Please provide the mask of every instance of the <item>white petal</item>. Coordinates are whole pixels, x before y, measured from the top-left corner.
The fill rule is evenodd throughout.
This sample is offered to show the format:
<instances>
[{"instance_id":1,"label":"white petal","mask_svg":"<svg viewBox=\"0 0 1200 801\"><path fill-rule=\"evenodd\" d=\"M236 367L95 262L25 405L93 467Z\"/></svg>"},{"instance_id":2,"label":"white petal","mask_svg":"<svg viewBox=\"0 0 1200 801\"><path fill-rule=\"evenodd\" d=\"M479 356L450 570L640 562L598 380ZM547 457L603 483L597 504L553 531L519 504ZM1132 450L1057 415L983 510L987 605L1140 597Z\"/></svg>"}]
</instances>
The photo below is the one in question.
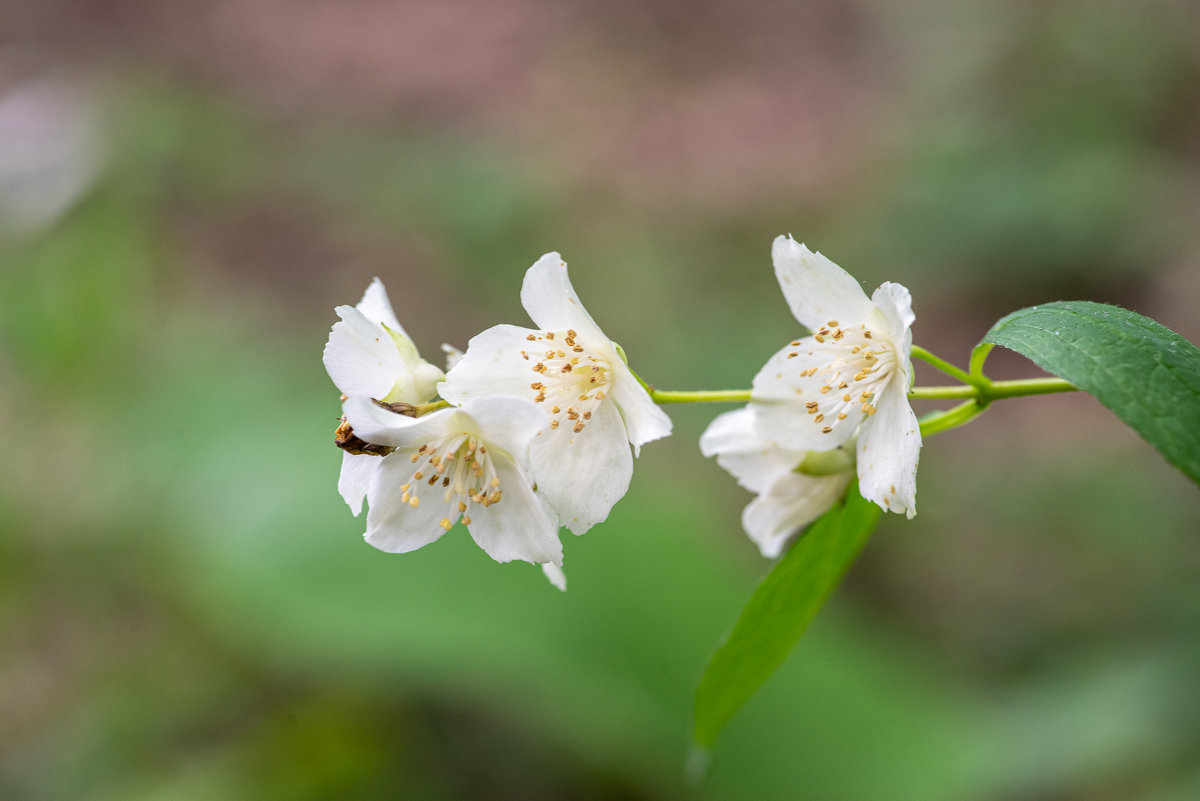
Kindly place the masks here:
<instances>
[{"instance_id":1,"label":"white petal","mask_svg":"<svg viewBox=\"0 0 1200 801\"><path fill-rule=\"evenodd\" d=\"M740 485L755 493L762 493L803 461L808 451L796 451L774 447L759 436L752 408L747 407L718 415L700 438L701 451L707 456L717 455L718 464L733 475Z\"/></svg>"},{"instance_id":2,"label":"white petal","mask_svg":"<svg viewBox=\"0 0 1200 801\"><path fill-rule=\"evenodd\" d=\"M828 511L841 497L851 477L850 471L827 476L810 476L791 472L774 485L769 492L758 497L747 506L743 514L743 524L748 534L758 545L764 556L773 558L779 555L790 537Z\"/></svg>"},{"instance_id":3,"label":"white petal","mask_svg":"<svg viewBox=\"0 0 1200 801\"><path fill-rule=\"evenodd\" d=\"M545 563L541 565L544 575L551 584L561 591L566 591L566 577L564 571L560 566L549 563Z\"/></svg>"},{"instance_id":4,"label":"white petal","mask_svg":"<svg viewBox=\"0 0 1200 801\"><path fill-rule=\"evenodd\" d=\"M445 355L446 365L445 370L448 372L454 368L464 355L461 350L447 343L442 343L441 349Z\"/></svg>"},{"instance_id":5,"label":"white petal","mask_svg":"<svg viewBox=\"0 0 1200 801\"><path fill-rule=\"evenodd\" d=\"M485 508L473 507L470 513L472 520L467 527L476 543L497 562L506 562L516 559L536 563L553 563L560 566L562 559L562 547L557 535L558 529L557 521L531 487L529 481L516 467L512 461L493 454L492 461L503 493L500 501Z\"/></svg>"},{"instance_id":6,"label":"white petal","mask_svg":"<svg viewBox=\"0 0 1200 801\"><path fill-rule=\"evenodd\" d=\"M858 405L848 405L845 410L847 416L840 421L832 411L819 420L817 414L808 414L805 402L816 401L827 407L845 394L854 392L835 388L822 392L827 378L820 372L807 376L802 374L810 367L822 367L828 363L833 345L827 343L818 350L812 337L806 337L794 346L789 344L772 356L752 381L752 402L759 436L773 446L796 450L828 450L843 444L853 433L862 417L862 411Z\"/></svg>"},{"instance_id":7,"label":"white petal","mask_svg":"<svg viewBox=\"0 0 1200 801\"><path fill-rule=\"evenodd\" d=\"M383 284L380 279L375 277L367 289L363 297L356 307L362 314L370 320L384 324L400 335L407 337L406 333L396 317Z\"/></svg>"},{"instance_id":8,"label":"white petal","mask_svg":"<svg viewBox=\"0 0 1200 801\"><path fill-rule=\"evenodd\" d=\"M574 328L584 342L596 340L607 342L607 338L585 309L570 282L567 271L567 266L558 253L552 252L544 255L530 267L525 276L521 292L522 305L538 327L548 331L563 331Z\"/></svg>"},{"instance_id":9,"label":"white petal","mask_svg":"<svg viewBox=\"0 0 1200 801\"><path fill-rule=\"evenodd\" d=\"M470 430L479 435L488 445L490 449L498 448L514 457L519 462L524 462L534 439L547 423L546 415L533 401L515 396L490 396L482 398L472 398L463 403L461 412L471 417L476 424Z\"/></svg>"},{"instance_id":10,"label":"white petal","mask_svg":"<svg viewBox=\"0 0 1200 801\"><path fill-rule=\"evenodd\" d=\"M627 491L633 471L633 459L623 423L614 405L606 402L599 405L584 429L578 434L566 425L545 432L535 440L531 452L531 462L539 490L558 513L562 524L578 535L605 519L612 507Z\"/></svg>"},{"instance_id":11,"label":"white petal","mask_svg":"<svg viewBox=\"0 0 1200 801\"><path fill-rule=\"evenodd\" d=\"M844 325L866 321L871 309L871 304L858 282L844 270L819 253L814 253L788 236L779 236L773 241L772 256L776 275L783 293L793 314L799 322L814 332L831 321Z\"/></svg>"},{"instance_id":12,"label":"white petal","mask_svg":"<svg viewBox=\"0 0 1200 801\"><path fill-rule=\"evenodd\" d=\"M338 484L339 492L356 517L360 514L363 502L369 490L372 476L382 460L379 456L367 454L354 454L343 452L343 459Z\"/></svg>"},{"instance_id":13,"label":"white petal","mask_svg":"<svg viewBox=\"0 0 1200 801\"><path fill-rule=\"evenodd\" d=\"M536 357L535 343L528 340L531 330L509 325L498 325L482 332L471 339L461 360L447 373L445 382L438 386L438 390L442 397L452 403L461 403L471 398L499 395L514 395L528 397L533 393L529 387L536 377L530 368L537 360L526 360L522 355L522 351Z\"/></svg>"},{"instance_id":14,"label":"white petal","mask_svg":"<svg viewBox=\"0 0 1200 801\"><path fill-rule=\"evenodd\" d=\"M342 319L333 326L323 353L323 363L336 386L345 395L364 395L381 399L389 393L399 376L407 372L407 368L392 338L381 326L367 318L357 309L347 306L340 306L335 310Z\"/></svg>"},{"instance_id":15,"label":"white petal","mask_svg":"<svg viewBox=\"0 0 1200 801\"><path fill-rule=\"evenodd\" d=\"M365 396L356 395L348 397L343 406L343 411L355 434L362 439L373 444L390 446L399 449L414 449L439 437L456 424L456 416L461 413L455 408L443 409L415 418L393 412L380 406Z\"/></svg>"},{"instance_id":16,"label":"white petal","mask_svg":"<svg viewBox=\"0 0 1200 801\"><path fill-rule=\"evenodd\" d=\"M634 447L635 455L639 452L641 444L670 435L672 428L672 420L651 398L624 363L616 356L617 361L611 363L612 381L610 399L618 405L626 428L628 440Z\"/></svg>"},{"instance_id":17,"label":"white petal","mask_svg":"<svg viewBox=\"0 0 1200 801\"><path fill-rule=\"evenodd\" d=\"M885 281L875 292L872 297L872 302L886 321L890 332L890 337L898 348L902 348L903 357L906 362L911 354L911 326L915 320L910 292L902 285Z\"/></svg>"},{"instance_id":18,"label":"white petal","mask_svg":"<svg viewBox=\"0 0 1200 801\"><path fill-rule=\"evenodd\" d=\"M731 453L717 455L717 462L720 467L730 473L742 487L752 492L760 493L765 491L784 476L793 472L803 461L809 451L797 451L775 448L766 448L753 452Z\"/></svg>"},{"instance_id":19,"label":"white petal","mask_svg":"<svg viewBox=\"0 0 1200 801\"><path fill-rule=\"evenodd\" d=\"M916 476L921 442L919 423L906 397L906 388L900 380L894 380L881 394L876 403L877 412L863 423L858 446L858 465L859 487L862 496L889 511L906 514L909 519L915 515Z\"/></svg>"},{"instance_id":20,"label":"white petal","mask_svg":"<svg viewBox=\"0 0 1200 801\"><path fill-rule=\"evenodd\" d=\"M707 457L722 453L739 452L746 449L750 441L756 443L756 431L753 410L747 406L722 414L715 418L701 435L699 443L702 454Z\"/></svg>"},{"instance_id":21,"label":"white petal","mask_svg":"<svg viewBox=\"0 0 1200 801\"><path fill-rule=\"evenodd\" d=\"M445 507L427 498L415 508L405 501L400 486L411 477L412 467L408 452L398 451L385 457L375 472L368 496L368 507L366 541L381 550L393 553L409 552L435 541L445 533L439 522L445 515Z\"/></svg>"}]
</instances>

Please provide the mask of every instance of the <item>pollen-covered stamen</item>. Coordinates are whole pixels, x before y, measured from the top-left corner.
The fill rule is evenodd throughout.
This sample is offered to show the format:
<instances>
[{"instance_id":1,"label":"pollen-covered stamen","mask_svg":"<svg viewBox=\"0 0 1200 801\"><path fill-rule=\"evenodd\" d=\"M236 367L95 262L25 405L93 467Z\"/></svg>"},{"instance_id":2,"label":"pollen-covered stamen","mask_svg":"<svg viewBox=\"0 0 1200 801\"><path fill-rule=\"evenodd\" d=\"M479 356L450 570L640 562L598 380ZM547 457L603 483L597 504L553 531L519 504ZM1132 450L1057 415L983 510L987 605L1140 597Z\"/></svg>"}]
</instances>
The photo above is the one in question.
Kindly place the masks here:
<instances>
[{"instance_id":1,"label":"pollen-covered stamen","mask_svg":"<svg viewBox=\"0 0 1200 801\"><path fill-rule=\"evenodd\" d=\"M491 456L478 438L466 433L460 433L423 445L409 457L416 467L409 480L400 487L402 501L415 509L422 503L435 503L440 499L447 509L439 524L446 531L461 517L468 526L471 520L472 505L486 508L502 500L502 489Z\"/></svg>"},{"instance_id":2,"label":"pollen-covered stamen","mask_svg":"<svg viewBox=\"0 0 1200 801\"><path fill-rule=\"evenodd\" d=\"M805 401L806 412L823 433L831 433L839 423L852 417L856 422L860 415L872 416L877 410L873 402L886 383L892 378L899 366L894 349L885 338L873 338L871 331L864 325L852 328L840 328L834 320L813 333L805 360L810 366L799 372L800 377L806 379L805 388L812 386L818 399Z\"/></svg>"},{"instance_id":3,"label":"pollen-covered stamen","mask_svg":"<svg viewBox=\"0 0 1200 801\"><path fill-rule=\"evenodd\" d=\"M548 349L533 355L531 370L538 375L531 377L530 388L535 402L545 404L551 417L550 430L558 430L562 427L576 433L582 432L599 404L605 398L607 387L611 380L610 364L606 358L589 350L577 340L579 334L574 329L563 331L546 331L528 335L530 341L543 343Z\"/></svg>"}]
</instances>

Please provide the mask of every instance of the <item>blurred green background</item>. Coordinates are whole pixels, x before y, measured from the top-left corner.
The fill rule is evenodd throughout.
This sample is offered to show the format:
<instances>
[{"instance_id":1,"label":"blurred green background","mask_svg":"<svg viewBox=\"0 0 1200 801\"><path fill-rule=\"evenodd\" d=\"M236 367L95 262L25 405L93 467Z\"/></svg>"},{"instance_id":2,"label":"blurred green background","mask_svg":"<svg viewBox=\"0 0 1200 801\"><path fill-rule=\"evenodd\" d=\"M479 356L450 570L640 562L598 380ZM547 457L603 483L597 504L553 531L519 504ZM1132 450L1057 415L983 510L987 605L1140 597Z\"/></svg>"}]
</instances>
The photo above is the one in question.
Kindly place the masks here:
<instances>
[{"instance_id":1,"label":"blurred green background","mask_svg":"<svg viewBox=\"0 0 1200 801\"><path fill-rule=\"evenodd\" d=\"M319 363L335 305L356 302L372 276L384 278L399 316L427 357L497 322L525 323L517 295L524 270L546 250L562 251L582 299L644 377L665 389L744 387L768 355L797 332L770 271L770 239L788 231L873 285L895 279L914 292L917 342L959 363L999 315L1056 298L1118 302L1200 342L1200 13L1193 2L700 2L216 0L208 4L5 0L0 34L0 799L114 799L920 799L1181 801L1200 797L1200 501L1195 487L1086 396L1005 401L968 427L929 440L921 458L919 517L887 520L800 648L724 733L705 784L683 781L692 689L710 652L767 566L739 528L746 494L698 451L695 439L721 407L670 408L677 436L644 448L630 492L605 524L565 542L569 592L556 593L532 566L493 564L459 528L432 547L402 557L374 551L335 490L337 393ZM999 378L1038 374L1014 354L993 355Z\"/></svg>"}]
</instances>

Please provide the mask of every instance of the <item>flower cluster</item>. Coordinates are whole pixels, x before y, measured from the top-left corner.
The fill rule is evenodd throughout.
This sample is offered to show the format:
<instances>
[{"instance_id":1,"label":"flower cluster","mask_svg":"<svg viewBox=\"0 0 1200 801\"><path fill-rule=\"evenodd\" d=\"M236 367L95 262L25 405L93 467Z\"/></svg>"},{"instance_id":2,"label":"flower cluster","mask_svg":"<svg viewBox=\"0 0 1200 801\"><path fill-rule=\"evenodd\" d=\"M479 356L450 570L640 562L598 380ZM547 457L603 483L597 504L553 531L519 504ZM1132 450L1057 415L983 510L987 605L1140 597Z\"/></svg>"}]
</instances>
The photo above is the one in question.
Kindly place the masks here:
<instances>
[{"instance_id":1,"label":"flower cluster","mask_svg":"<svg viewBox=\"0 0 1200 801\"><path fill-rule=\"evenodd\" d=\"M522 560L541 565L554 585L565 588L559 525L581 534L604 519L629 486L636 452L642 444L670 434L671 423L623 361L619 351L584 309L568 278L567 266L556 252L540 258L526 273L520 297L537 329L498 325L471 338L466 353L451 352L447 374L423 360L395 317L381 283L376 278L357 307L341 306L324 353L325 366L343 396L343 420L337 436L344 453L339 490L356 515L368 499L366 541L387 552L408 552L436 540L461 520L479 546L497 561ZM429 404L439 393L444 402Z\"/></svg>"},{"instance_id":2,"label":"flower cluster","mask_svg":"<svg viewBox=\"0 0 1200 801\"><path fill-rule=\"evenodd\" d=\"M535 328L499 325L472 337L464 354L448 346L446 372L423 359L397 319L381 282L375 278L357 307L341 306L324 352L324 366L342 394L343 416L335 440L344 452L338 489L356 516L367 501L366 540L383 551L407 552L433 542L461 521L479 546L496 561L524 560L541 566L554 585L565 589L560 526L580 535L604 519L628 488L639 446L671 434L671 421L578 299L559 254L549 252L527 270L520 298ZM914 515L916 463L921 442L919 427L907 400L913 315L907 289L885 282L869 300L855 280L829 260L784 236L773 245L774 268L792 312L811 335L792 341L768 360L755 378L747 406L717 417L701 438L701 448L757 497L743 513L744 527L766 556L777 556L792 536L840 500L856 472L863 496L892 511Z\"/></svg>"}]
</instances>

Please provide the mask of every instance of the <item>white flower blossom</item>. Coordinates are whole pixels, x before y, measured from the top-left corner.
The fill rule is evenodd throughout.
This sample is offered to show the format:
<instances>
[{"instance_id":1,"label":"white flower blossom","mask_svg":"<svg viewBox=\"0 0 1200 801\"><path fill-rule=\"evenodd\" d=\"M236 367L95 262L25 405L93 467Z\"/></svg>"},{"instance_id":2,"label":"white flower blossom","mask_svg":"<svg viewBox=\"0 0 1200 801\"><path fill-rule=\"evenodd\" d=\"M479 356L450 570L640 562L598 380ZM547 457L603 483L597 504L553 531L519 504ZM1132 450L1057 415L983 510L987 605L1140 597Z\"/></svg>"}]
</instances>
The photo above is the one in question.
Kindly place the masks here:
<instances>
[{"instance_id":1,"label":"white flower blossom","mask_svg":"<svg viewBox=\"0 0 1200 801\"><path fill-rule=\"evenodd\" d=\"M57 77L45 77L37 80L0 88L0 228L31 232L47 227L64 215L92 187L104 161L104 147L99 110L84 88ZM0 63L0 75L4 75L7 64Z\"/></svg>"},{"instance_id":2,"label":"white flower blossom","mask_svg":"<svg viewBox=\"0 0 1200 801\"><path fill-rule=\"evenodd\" d=\"M340 306L335 309L341 320L333 326L323 353L323 361L329 375L342 394L347 397L361 396L391 403L422 404L435 397L437 383L445 378L442 371L422 359L395 316L382 282L375 277L356 307ZM345 452L338 484L339 491L355 515L359 514L373 474L380 461L377 455Z\"/></svg>"},{"instance_id":3,"label":"white flower blossom","mask_svg":"<svg viewBox=\"0 0 1200 801\"><path fill-rule=\"evenodd\" d=\"M844 448L823 452L789 450L764 437L756 424L754 407L744 407L716 417L700 438L700 449L705 456L716 455L718 464L736 478L739 484L757 496L742 512L743 528L767 558L776 558L792 536L821 516L838 502L854 474L853 456Z\"/></svg>"},{"instance_id":4,"label":"white flower blossom","mask_svg":"<svg viewBox=\"0 0 1200 801\"><path fill-rule=\"evenodd\" d=\"M915 319L908 290L897 283L883 283L869 299L855 279L827 258L782 235L775 240L772 255L779 284L796 319L814 333L792 342L773 355L753 380L752 401L759 435L788 449L825 451L844 445L857 432L857 469L861 494L886 510L915 515L916 474L921 442L919 423L907 399L911 373L911 325Z\"/></svg>"},{"instance_id":5,"label":"white flower blossom","mask_svg":"<svg viewBox=\"0 0 1200 801\"><path fill-rule=\"evenodd\" d=\"M564 525L578 535L606 518L611 508L626 492L634 469L630 446L636 454L642 444L670 434L671 422L630 371L616 348L584 308L569 281L566 264L557 253L548 253L526 272L521 294L522 303L538 330L500 324L471 338L466 352L439 388L443 398L455 404L490 395L515 395L533 400L544 411L543 428L530 453L539 489L556 509Z\"/></svg>"},{"instance_id":6,"label":"white flower blossom","mask_svg":"<svg viewBox=\"0 0 1200 801\"><path fill-rule=\"evenodd\" d=\"M351 396L345 403L345 415L357 434L367 441L394 449L380 459L369 486L366 540L375 547L391 553L409 552L437 540L461 519L477 544L496 561L522 560L558 568L563 563L556 516L536 490L527 466L530 445L544 425L544 414L530 401L514 397L493 397L468 400L459 408L444 408L416 418L398 414L365 396ZM546 574L557 585L556 575L553 569Z\"/></svg>"}]
</instances>

